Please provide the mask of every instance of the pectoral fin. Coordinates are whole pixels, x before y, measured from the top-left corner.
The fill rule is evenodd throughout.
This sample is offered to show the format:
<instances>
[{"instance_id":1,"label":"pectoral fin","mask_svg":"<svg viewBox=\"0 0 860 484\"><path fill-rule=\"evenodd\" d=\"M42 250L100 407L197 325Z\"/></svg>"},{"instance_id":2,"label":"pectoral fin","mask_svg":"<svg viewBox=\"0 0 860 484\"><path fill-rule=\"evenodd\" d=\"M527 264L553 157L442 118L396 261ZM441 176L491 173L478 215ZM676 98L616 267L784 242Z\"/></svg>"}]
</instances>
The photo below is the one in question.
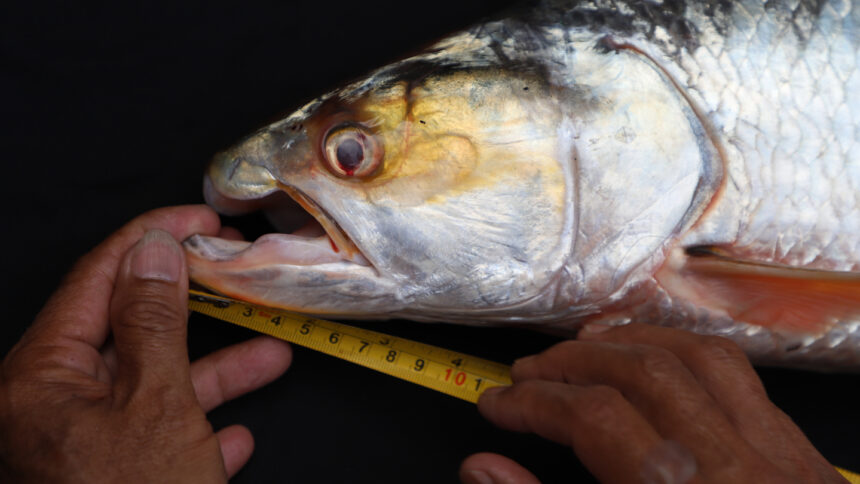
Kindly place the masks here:
<instances>
[{"instance_id":1,"label":"pectoral fin","mask_svg":"<svg viewBox=\"0 0 860 484\"><path fill-rule=\"evenodd\" d=\"M724 312L735 320L784 332L807 334L820 334L837 322L860 317L860 273L809 269L737 259L714 248L698 247L673 254L656 275L657 279L670 294L682 297L696 304L718 312Z\"/></svg>"}]
</instances>

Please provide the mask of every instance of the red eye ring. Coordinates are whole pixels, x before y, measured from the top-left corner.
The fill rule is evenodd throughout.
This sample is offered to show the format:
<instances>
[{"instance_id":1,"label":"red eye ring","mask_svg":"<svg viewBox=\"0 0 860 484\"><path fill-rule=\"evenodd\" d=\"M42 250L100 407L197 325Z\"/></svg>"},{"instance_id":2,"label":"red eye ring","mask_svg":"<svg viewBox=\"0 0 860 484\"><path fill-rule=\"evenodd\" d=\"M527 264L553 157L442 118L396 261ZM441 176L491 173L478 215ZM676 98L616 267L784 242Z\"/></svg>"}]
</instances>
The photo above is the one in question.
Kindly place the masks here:
<instances>
[{"instance_id":1,"label":"red eye ring","mask_svg":"<svg viewBox=\"0 0 860 484\"><path fill-rule=\"evenodd\" d=\"M369 176L376 172L382 160L382 149L376 137L365 128L355 123L344 123L333 128L326 133L323 152L327 166L336 176L347 178L357 177L361 178Z\"/></svg>"}]
</instances>

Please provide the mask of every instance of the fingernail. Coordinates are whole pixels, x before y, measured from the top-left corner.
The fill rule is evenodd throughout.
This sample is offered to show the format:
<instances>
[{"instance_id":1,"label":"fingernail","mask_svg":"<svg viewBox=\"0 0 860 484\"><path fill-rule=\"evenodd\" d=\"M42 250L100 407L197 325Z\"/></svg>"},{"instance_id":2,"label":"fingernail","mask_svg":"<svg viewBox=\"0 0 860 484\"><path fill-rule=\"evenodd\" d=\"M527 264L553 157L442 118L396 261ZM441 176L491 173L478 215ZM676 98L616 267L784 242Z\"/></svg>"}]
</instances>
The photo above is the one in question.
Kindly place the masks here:
<instances>
[{"instance_id":1,"label":"fingernail","mask_svg":"<svg viewBox=\"0 0 860 484\"><path fill-rule=\"evenodd\" d=\"M181 250L178 244L169 233L161 230L148 230L133 249L130 265L132 274L140 279L159 280L169 282L177 282L180 276L182 263Z\"/></svg>"},{"instance_id":2,"label":"fingernail","mask_svg":"<svg viewBox=\"0 0 860 484\"><path fill-rule=\"evenodd\" d=\"M478 470L472 470L465 472L469 479L468 480L469 483L486 484L493 484L493 480L486 472Z\"/></svg>"},{"instance_id":3,"label":"fingernail","mask_svg":"<svg viewBox=\"0 0 860 484\"><path fill-rule=\"evenodd\" d=\"M584 332L589 333L596 334L605 332L613 328L613 326L604 324L594 323L590 323L585 325L582 329Z\"/></svg>"}]
</instances>

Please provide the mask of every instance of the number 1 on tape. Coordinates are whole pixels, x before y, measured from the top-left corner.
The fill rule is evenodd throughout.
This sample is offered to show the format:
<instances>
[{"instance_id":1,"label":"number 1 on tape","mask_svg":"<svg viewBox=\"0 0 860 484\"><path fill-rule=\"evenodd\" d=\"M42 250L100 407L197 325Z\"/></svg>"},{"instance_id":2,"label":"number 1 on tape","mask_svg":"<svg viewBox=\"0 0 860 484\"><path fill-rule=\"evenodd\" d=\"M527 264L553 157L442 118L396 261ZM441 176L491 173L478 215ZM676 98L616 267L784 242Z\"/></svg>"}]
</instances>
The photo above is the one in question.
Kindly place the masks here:
<instances>
[{"instance_id":1,"label":"number 1 on tape","mask_svg":"<svg viewBox=\"0 0 860 484\"><path fill-rule=\"evenodd\" d=\"M190 290L189 309L315 350L475 403L482 392L490 387L511 384L509 366L457 352L348 325L310 317L295 313L258 306L229 298Z\"/></svg>"}]
</instances>

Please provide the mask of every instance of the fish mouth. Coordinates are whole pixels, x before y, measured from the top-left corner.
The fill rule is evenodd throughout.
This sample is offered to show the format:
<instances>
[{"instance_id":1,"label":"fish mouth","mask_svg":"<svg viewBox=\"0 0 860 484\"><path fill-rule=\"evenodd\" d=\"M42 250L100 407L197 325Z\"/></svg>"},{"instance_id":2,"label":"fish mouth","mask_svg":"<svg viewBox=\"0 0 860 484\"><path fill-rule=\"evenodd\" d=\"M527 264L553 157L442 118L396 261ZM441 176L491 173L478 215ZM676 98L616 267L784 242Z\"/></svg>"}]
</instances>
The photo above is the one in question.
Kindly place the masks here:
<instances>
[{"instance_id":1,"label":"fish mouth","mask_svg":"<svg viewBox=\"0 0 860 484\"><path fill-rule=\"evenodd\" d=\"M244 200L230 197L218 191L207 175L204 184L204 196L208 204L220 213L227 215L239 215L255 211L262 210L278 232L265 234L253 241L237 240L209 236L195 235L185 240L184 245L189 255L192 272L192 279L208 287L217 285L195 276L195 267L200 268L208 263L218 263L222 270L232 268L245 271L276 266L312 266L337 263L348 263L373 268L358 247L334 219L317 203L297 188L277 182L277 190L260 198Z\"/></svg>"},{"instance_id":2,"label":"fish mouth","mask_svg":"<svg viewBox=\"0 0 860 484\"><path fill-rule=\"evenodd\" d=\"M279 187L287 194L318 223L329 239L331 246L335 252L343 252L344 255L351 259L357 256L361 259L363 265L370 265L363 256L358 248L336 221L323 209L315 202L298 189L284 184L278 183Z\"/></svg>"}]
</instances>

